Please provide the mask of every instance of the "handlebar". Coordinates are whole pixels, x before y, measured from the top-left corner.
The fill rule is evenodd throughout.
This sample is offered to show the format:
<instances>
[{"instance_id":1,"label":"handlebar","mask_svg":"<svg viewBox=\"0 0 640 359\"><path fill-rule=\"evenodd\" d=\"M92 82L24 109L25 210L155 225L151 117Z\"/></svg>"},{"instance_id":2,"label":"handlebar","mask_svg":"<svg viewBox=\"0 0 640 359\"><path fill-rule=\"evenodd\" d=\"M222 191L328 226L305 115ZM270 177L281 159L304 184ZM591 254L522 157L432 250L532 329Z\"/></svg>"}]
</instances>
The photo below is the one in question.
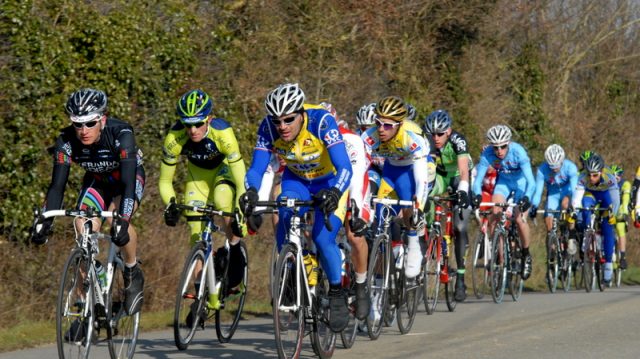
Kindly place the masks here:
<instances>
[{"instance_id":1,"label":"handlebar","mask_svg":"<svg viewBox=\"0 0 640 359\"><path fill-rule=\"evenodd\" d=\"M317 203L313 200L302 200L290 198L283 198L278 200L272 201L258 201L255 206L259 206L271 208L280 208L284 207L288 208L307 207L312 207ZM324 213L324 223L329 231L333 231L333 227L330 222L330 213Z\"/></svg>"},{"instance_id":2,"label":"handlebar","mask_svg":"<svg viewBox=\"0 0 640 359\"><path fill-rule=\"evenodd\" d=\"M377 203L388 206L396 205L406 207L413 207L414 205L414 201L406 200L393 199L383 198L374 198L372 201L375 203Z\"/></svg>"},{"instance_id":3,"label":"handlebar","mask_svg":"<svg viewBox=\"0 0 640 359\"><path fill-rule=\"evenodd\" d=\"M518 205L517 203L501 202L503 203L489 202L482 202L477 206L481 207L485 206L506 208L510 207L514 207Z\"/></svg>"},{"instance_id":4,"label":"handlebar","mask_svg":"<svg viewBox=\"0 0 640 359\"><path fill-rule=\"evenodd\" d=\"M182 204L176 204L175 205L177 209L189 211L202 213L210 215L215 215L227 217L234 217L236 213L221 211L222 210L217 210L211 206L208 205L203 207L201 206L194 206Z\"/></svg>"},{"instance_id":5,"label":"handlebar","mask_svg":"<svg viewBox=\"0 0 640 359\"><path fill-rule=\"evenodd\" d=\"M43 212L36 210L34 214L37 217L43 218L43 219L62 216L71 217L79 217L96 218L100 217L107 218L113 218L118 219L123 217L115 211L96 211L90 207L86 210L68 209L50 210Z\"/></svg>"}]
</instances>

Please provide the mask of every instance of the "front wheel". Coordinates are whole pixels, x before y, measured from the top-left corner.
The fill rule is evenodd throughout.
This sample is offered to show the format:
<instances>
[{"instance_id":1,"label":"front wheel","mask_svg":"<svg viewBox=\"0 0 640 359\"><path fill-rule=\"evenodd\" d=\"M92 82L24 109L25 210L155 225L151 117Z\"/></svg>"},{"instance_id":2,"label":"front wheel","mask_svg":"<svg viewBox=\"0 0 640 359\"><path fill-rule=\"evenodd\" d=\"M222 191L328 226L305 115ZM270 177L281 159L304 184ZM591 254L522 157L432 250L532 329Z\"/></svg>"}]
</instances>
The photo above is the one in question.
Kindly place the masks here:
<instances>
[{"instance_id":1,"label":"front wheel","mask_svg":"<svg viewBox=\"0 0 640 359\"><path fill-rule=\"evenodd\" d=\"M437 304L439 292L441 268L440 259L438 253L438 248L437 241L442 239L431 232L427 244L427 248L425 261L423 267L423 298L425 309L428 315L433 314Z\"/></svg>"},{"instance_id":2,"label":"front wheel","mask_svg":"<svg viewBox=\"0 0 640 359\"><path fill-rule=\"evenodd\" d=\"M417 278L407 279L403 273L400 273L400 279L398 283L400 286L399 290L400 296L400 300L397 307L397 316L398 328L402 334L406 334L411 330L417 311L420 287L417 283Z\"/></svg>"},{"instance_id":3,"label":"front wheel","mask_svg":"<svg viewBox=\"0 0 640 359\"><path fill-rule=\"evenodd\" d=\"M220 297L221 305L220 309L216 311L215 316L216 332L218 339L221 343L229 342L236 330L241 317L247 294L248 284L248 253L246 245L244 241L240 241L237 245L240 251L243 264L242 274L234 273L230 272L236 267L232 264L231 251L227 251L226 267L221 285L221 290ZM239 277L240 279L239 284L237 282ZM239 260L235 257L234 260ZM240 265L236 262L235 265Z\"/></svg>"},{"instance_id":4,"label":"front wheel","mask_svg":"<svg viewBox=\"0 0 640 359\"><path fill-rule=\"evenodd\" d=\"M61 282L58 293L56 313L56 331L57 345L59 358L88 358L91 346L94 341L94 335L98 334L94 328L95 315L94 300L94 288L90 274L91 261L82 249L78 248L72 251L65 264L61 277Z\"/></svg>"},{"instance_id":5,"label":"front wheel","mask_svg":"<svg viewBox=\"0 0 640 359\"><path fill-rule=\"evenodd\" d=\"M318 282L315 292L313 308L313 325L310 337L313 350L317 354L319 358L324 359L331 358L335 349L336 339L337 335L329 328L328 321L329 301L328 297L329 289L329 283L323 271L319 271Z\"/></svg>"},{"instance_id":6,"label":"front wheel","mask_svg":"<svg viewBox=\"0 0 640 359\"><path fill-rule=\"evenodd\" d=\"M503 299L506 286L507 268L506 264L507 256L507 242L503 233L499 231L496 231L491 242L492 247L491 254L490 270L491 290L492 297L495 303L501 303Z\"/></svg>"},{"instance_id":7,"label":"front wheel","mask_svg":"<svg viewBox=\"0 0 640 359\"><path fill-rule=\"evenodd\" d=\"M133 358L139 333L140 317L140 311L131 316L126 314L125 309L125 288L123 276L124 265L121 259L118 259L113 262L114 272L110 290L107 297L106 308L108 344L111 357L113 359Z\"/></svg>"},{"instance_id":8,"label":"front wheel","mask_svg":"<svg viewBox=\"0 0 640 359\"><path fill-rule=\"evenodd\" d=\"M370 339L374 340L379 337L383 324L388 302L388 287L390 279L389 270L390 272L390 259L389 246L386 245L388 240L385 236L381 235L375 239L370 251L367 278L367 287L371 302L371 308L369 316L367 318L367 331Z\"/></svg>"},{"instance_id":9,"label":"front wheel","mask_svg":"<svg viewBox=\"0 0 640 359\"><path fill-rule=\"evenodd\" d=\"M288 244L282 247L277 260L272 299L276 347L280 358L298 358L301 350L305 323L303 304L297 294L302 275L297 271L304 267L301 263L297 263L297 248L292 244Z\"/></svg>"},{"instance_id":10,"label":"front wheel","mask_svg":"<svg viewBox=\"0 0 640 359\"><path fill-rule=\"evenodd\" d=\"M186 258L184 267L181 275L179 284L177 288L173 327L174 329L174 339L176 346L179 350L186 350L194 336L198 326L204 327L203 319L206 319L205 308L205 303L207 300L204 295L205 289L200 287L206 285L206 280L201 280L201 273L204 267L206 261L203 243L197 243L191 250Z\"/></svg>"},{"instance_id":11,"label":"front wheel","mask_svg":"<svg viewBox=\"0 0 640 359\"><path fill-rule=\"evenodd\" d=\"M457 278L457 269L450 267L448 263L449 261L448 257L445 257L443 261L443 267L447 268L448 278L447 283L444 283L445 295L445 299L449 312L453 312L457 306L457 302L455 299L455 289Z\"/></svg>"},{"instance_id":12,"label":"front wheel","mask_svg":"<svg viewBox=\"0 0 640 359\"><path fill-rule=\"evenodd\" d=\"M472 282L474 294L477 299L482 299L489 288L488 269L488 265L489 259L488 259L490 251L485 248L485 234L481 232L476 238L472 246L472 251L473 257L471 261L472 267Z\"/></svg>"},{"instance_id":13,"label":"front wheel","mask_svg":"<svg viewBox=\"0 0 640 359\"><path fill-rule=\"evenodd\" d=\"M558 243L556 235L550 235L547 240L547 266L546 279L547 285L551 293L555 293L557 288L558 281L559 275L559 258L558 254L560 249Z\"/></svg>"},{"instance_id":14,"label":"front wheel","mask_svg":"<svg viewBox=\"0 0 640 359\"><path fill-rule=\"evenodd\" d=\"M348 349L352 347L356 339L359 321L356 317L356 285L355 268L351 259L350 253L345 253L345 265L347 277L347 286L344 282L342 287L346 287L348 298L349 320L347 327L340 333L341 340L344 348Z\"/></svg>"}]
</instances>

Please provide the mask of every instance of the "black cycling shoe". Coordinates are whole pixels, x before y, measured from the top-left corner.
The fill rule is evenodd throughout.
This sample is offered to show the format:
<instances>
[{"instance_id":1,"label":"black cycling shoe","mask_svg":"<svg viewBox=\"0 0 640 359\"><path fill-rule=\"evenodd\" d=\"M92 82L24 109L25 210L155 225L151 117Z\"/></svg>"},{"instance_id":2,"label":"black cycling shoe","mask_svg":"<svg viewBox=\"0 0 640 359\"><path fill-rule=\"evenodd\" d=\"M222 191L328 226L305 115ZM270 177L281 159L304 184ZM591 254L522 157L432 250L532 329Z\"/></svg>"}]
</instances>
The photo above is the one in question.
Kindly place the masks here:
<instances>
[{"instance_id":1,"label":"black cycling shoe","mask_svg":"<svg viewBox=\"0 0 640 359\"><path fill-rule=\"evenodd\" d=\"M623 257L621 257L619 261L619 268L622 270L626 270L627 268L627 263L625 258Z\"/></svg>"},{"instance_id":2,"label":"black cycling shoe","mask_svg":"<svg viewBox=\"0 0 640 359\"><path fill-rule=\"evenodd\" d=\"M343 291L339 286L335 287L332 286L328 293L330 314L329 312L329 328L334 332L338 333L344 330L348 324L349 316L349 311L347 305L347 299Z\"/></svg>"},{"instance_id":3,"label":"black cycling shoe","mask_svg":"<svg viewBox=\"0 0 640 359\"><path fill-rule=\"evenodd\" d=\"M527 280L530 276L532 272L532 258L530 254L525 257L524 265L522 271L522 278L523 280Z\"/></svg>"},{"instance_id":4,"label":"black cycling shoe","mask_svg":"<svg viewBox=\"0 0 640 359\"><path fill-rule=\"evenodd\" d=\"M356 283L356 315L355 315L358 320L364 320L368 316L370 309L370 297L367 292L366 287L367 287L366 283Z\"/></svg>"},{"instance_id":5,"label":"black cycling shoe","mask_svg":"<svg viewBox=\"0 0 640 359\"><path fill-rule=\"evenodd\" d=\"M455 301L459 302L463 302L466 298L466 290L467 288L464 282L464 275L462 274L458 274L457 277L455 288L455 292L454 297Z\"/></svg>"},{"instance_id":6,"label":"black cycling shoe","mask_svg":"<svg viewBox=\"0 0 640 359\"><path fill-rule=\"evenodd\" d=\"M139 264L137 264L132 268L125 267L123 274L125 290L125 310L128 315L132 315L140 311L144 300L143 292L144 282L144 276Z\"/></svg>"},{"instance_id":7,"label":"black cycling shoe","mask_svg":"<svg viewBox=\"0 0 640 359\"><path fill-rule=\"evenodd\" d=\"M80 319L76 319L72 322L70 327L64 335L64 341L71 343L83 343L87 335L87 321L82 322Z\"/></svg>"}]
</instances>

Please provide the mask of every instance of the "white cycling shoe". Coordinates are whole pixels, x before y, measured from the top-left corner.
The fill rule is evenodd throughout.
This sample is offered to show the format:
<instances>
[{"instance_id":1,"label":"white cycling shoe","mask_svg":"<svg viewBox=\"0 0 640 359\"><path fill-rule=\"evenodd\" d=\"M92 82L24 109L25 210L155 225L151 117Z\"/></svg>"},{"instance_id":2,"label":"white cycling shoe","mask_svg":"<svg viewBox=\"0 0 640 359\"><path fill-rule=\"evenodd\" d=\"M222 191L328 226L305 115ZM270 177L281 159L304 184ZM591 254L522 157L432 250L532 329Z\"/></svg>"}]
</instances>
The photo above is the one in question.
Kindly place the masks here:
<instances>
[{"instance_id":1,"label":"white cycling shoe","mask_svg":"<svg viewBox=\"0 0 640 359\"><path fill-rule=\"evenodd\" d=\"M415 243L413 246L410 244L407 249L405 265L405 276L408 278L415 278L420 272L422 261L422 253L419 244Z\"/></svg>"}]
</instances>

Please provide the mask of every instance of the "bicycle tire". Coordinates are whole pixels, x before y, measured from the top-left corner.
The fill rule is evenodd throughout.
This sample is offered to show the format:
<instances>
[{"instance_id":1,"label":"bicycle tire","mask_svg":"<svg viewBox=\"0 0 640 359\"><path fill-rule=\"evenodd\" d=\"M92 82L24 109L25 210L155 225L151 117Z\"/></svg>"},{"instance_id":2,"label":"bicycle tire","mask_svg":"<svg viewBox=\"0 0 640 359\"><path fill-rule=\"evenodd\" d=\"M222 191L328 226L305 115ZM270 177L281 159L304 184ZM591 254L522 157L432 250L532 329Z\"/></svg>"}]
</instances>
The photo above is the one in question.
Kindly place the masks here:
<instances>
[{"instance_id":1,"label":"bicycle tire","mask_svg":"<svg viewBox=\"0 0 640 359\"><path fill-rule=\"evenodd\" d=\"M403 273L401 273L401 289L400 287L401 298L400 303L397 308L397 323L401 334L405 334L409 333L413 325L417 311L420 287L415 278L413 279L407 279Z\"/></svg>"},{"instance_id":2,"label":"bicycle tire","mask_svg":"<svg viewBox=\"0 0 640 359\"><path fill-rule=\"evenodd\" d=\"M207 281L197 278L196 267L199 263L200 268L204 269L206 259L203 242L198 242L190 251L186 257L179 284L176 293L176 301L175 305L173 326L174 330L174 341L178 350L186 350L193 339L198 326L204 327L204 323L200 323L206 307L207 296L204 294L208 291L196 287L196 281L201 280L199 286L206 285ZM192 309L196 309L196 314L194 314Z\"/></svg>"},{"instance_id":3,"label":"bicycle tire","mask_svg":"<svg viewBox=\"0 0 640 359\"><path fill-rule=\"evenodd\" d=\"M107 296L106 305L107 331L109 352L112 359L130 359L134 356L138 338L141 312L139 311L133 315L127 315L125 308L125 288L123 275L124 265L122 259L117 259L112 262L114 270L110 289Z\"/></svg>"},{"instance_id":4,"label":"bicycle tire","mask_svg":"<svg viewBox=\"0 0 640 359\"><path fill-rule=\"evenodd\" d=\"M560 250L559 244L557 236L554 234L547 238L547 263L546 280L548 288L551 293L555 293L557 288L559 275L559 258L558 254ZM555 250L552 249L552 246L555 246Z\"/></svg>"},{"instance_id":5,"label":"bicycle tire","mask_svg":"<svg viewBox=\"0 0 640 359\"><path fill-rule=\"evenodd\" d=\"M230 255L230 251L227 252L226 268L224 270L224 274L222 278L220 298L221 304L221 308L215 312L215 318L216 334L219 342L226 343L230 341L234 334L241 318L248 290L248 276L249 272L248 263L248 251L244 240L236 244L240 246L240 250L244 258L245 264L241 282L233 288L229 288L229 269L231 264Z\"/></svg>"},{"instance_id":6,"label":"bicycle tire","mask_svg":"<svg viewBox=\"0 0 640 359\"><path fill-rule=\"evenodd\" d=\"M596 254L595 259L595 276L597 284L597 286L600 292L602 292L605 290L606 286L604 283L604 267L602 262L601 264L601 258L599 254Z\"/></svg>"},{"instance_id":7,"label":"bicycle tire","mask_svg":"<svg viewBox=\"0 0 640 359\"><path fill-rule=\"evenodd\" d=\"M494 303L501 303L504 297L505 287L506 287L507 267L505 263L508 258L507 245L507 240L502 232L499 231L494 234L492 241L491 260L491 267L490 271L491 275L491 292ZM503 256L500 255L500 250L502 250Z\"/></svg>"},{"instance_id":8,"label":"bicycle tire","mask_svg":"<svg viewBox=\"0 0 640 359\"><path fill-rule=\"evenodd\" d=\"M431 232L427 241L427 246L425 258L425 262L423 268L423 300L426 313L429 315L433 314L437 305L440 285L440 276L441 266L438 257L438 252L437 240L441 240L441 238L436 238L435 233Z\"/></svg>"},{"instance_id":9,"label":"bicycle tire","mask_svg":"<svg viewBox=\"0 0 640 359\"><path fill-rule=\"evenodd\" d=\"M322 359L332 358L335 348L337 335L329 328L328 321L328 302L329 283L322 269L318 274L318 283L315 289L314 303L312 309L314 323L311 332L310 338L312 347L315 353Z\"/></svg>"},{"instance_id":10,"label":"bicycle tire","mask_svg":"<svg viewBox=\"0 0 640 359\"><path fill-rule=\"evenodd\" d=\"M348 252L345 256L345 266L348 279L347 294L348 292L349 320L347 326L340 334L341 341L344 348L348 349L352 347L357 336L359 321L356 317L356 287L355 268Z\"/></svg>"},{"instance_id":11,"label":"bicycle tire","mask_svg":"<svg viewBox=\"0 0 640 359\"><path fill-rule=\"evenodd\" d=\"M90 259L81 248L77 248L72 251L67 260L62 271L56 306L56 338L59 358L69 359L82 358L88 358L94 339L95 330L93 330L95 318L94 301L94 292L93 280L90 275ZM75 322L75 328L81 328L72 331ZM81 294L79 294L78 288L81 288Z\"/></svg>"},{"instance_id":12,"label":"bicycle tire","mask_svg":"<svg viewBox=\"0 0 640 359\"><path fill-rule=\"evenodd\" d=\"M473 256L471 261L472 275L472 283L474 295L478 299L482 299L489 288L488 272L485 258L484 257L484 233L480 232L475 239L471 248L473 249Z\"/></svg>"},{"instance_id":13,"label":"bicycle tire","mask_svg":"<svg viewBox=\"0 0 640 359\"><path fill-rule=\"evenodd\" d=\"M301 298L297 298L297 288L302 277L298 272L300 268L304 268L303 263L298 263L297 256L297 248L292 244L286 244L282 248L278 256L276 267L276 274L272 297L274 328L277 351L280 358L298 358L301 351L305 325L304 302ZM300 299L300 306L296 307L296 303Z\"/></svg>"},{"instance_id":14,"label":"bicycle tire","mask_svg":"<svg viewBox=\"0 0 640 359\"><path fill-rule=\"evenodd\" d=\"M278 252L277 247L277 243L274 241L272 248L269 265L270 270L269 277L269 284L268 289L270 298L271 297L273 297L273 288L275 280L275 276L277 260Z\"/></svg>"},{"instance_id":15,"label":"bicycle tire","mask_svg":"<svg viewBox=\"0 0 640 359\"><path fill-rule=\"evenodd\" d=\"M573 274L573 264L575 257L572 255L567 254L562 256L562 267L561 271L562 275L562 283L564 292L568 292L570 290Z\"/></svg>"},{"instance_id":16,"label":"bicycle tire","mask_svg":"<svg viewBox=\"0 0 640 359\"><path fill-rule=\"evenodd\" d=\"M367 290L370 296L371 302L371 310L370 314L367 318L367 332L371 340L376 340L380 335L386 313L388 297L388 289L390 265L390 252L386 244L389 240L383 235L378 235L374 241L369 256L369 262L367 276Z\"/></svg>"},{"instance_id":17,"label":"bicycle tire","mask_svg":"<svg viewBox=\"0 0 640 359\"><path fill-rule=\"evenodd\" d=\"M445 290L445 301L449 312L454 312L457 305L457 301L455 299L455 289L457 278L457 269L450 266L448 257L443 257L443 267L447 268L448 272L448 278L447 283L443 283Z\"/></svg>"},{"instance_id":18,"label":"bicycle tire","mask_svg":"<svg viewBox=\"0 0 640 359\"><path fill-rule=\"evenodd\" d=\"M586 247L586 252L584 256L584 261L582 269L583 276L583 280L586 292L591 292L595 286L595 254L590 247L595 239L595 235L591 234L589 235L585 235Z\"/></svg>"},{"instance_id":19,"label":"bicycle tire","mask_svg":"<svg viewBox=\"0 0 640 359\"><path fill-rule=\"evenodd\" d=\"M522 269L524 266L524 258L522 254L521 241L517 231L516 231L511 240L514 244L513 251L510 248L508 258L513 264L509 270L510 275L507 281L509 284L509 290L512 297L513 301L518 301L522 293L524 285L524 281L522 277Z\"/></svg>"}]
</instances>

